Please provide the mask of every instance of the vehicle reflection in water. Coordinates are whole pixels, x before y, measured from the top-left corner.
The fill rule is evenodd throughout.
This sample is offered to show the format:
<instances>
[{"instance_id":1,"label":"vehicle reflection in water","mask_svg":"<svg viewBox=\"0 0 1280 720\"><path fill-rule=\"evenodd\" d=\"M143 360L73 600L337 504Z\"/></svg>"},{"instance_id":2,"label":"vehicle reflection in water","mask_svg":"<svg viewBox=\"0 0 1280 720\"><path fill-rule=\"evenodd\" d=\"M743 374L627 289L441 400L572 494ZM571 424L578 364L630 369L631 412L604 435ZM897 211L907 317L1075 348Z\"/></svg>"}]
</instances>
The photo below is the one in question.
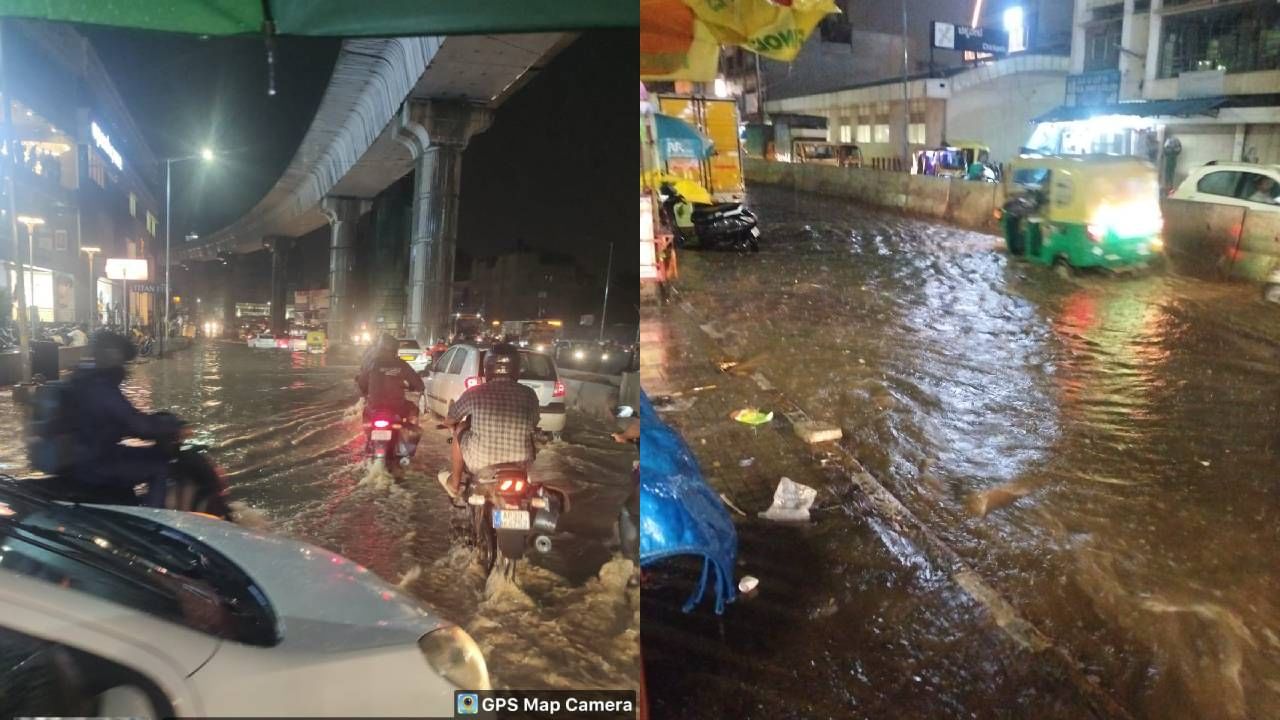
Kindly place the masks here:
<instances>
[{"instance_id":1,"label":"vehicle reflection in water","mask_svg":"<svg viewBox=\"0 0 1280 720\"><path fill-rule=\"evenodd\" d=\"M810 414L842 424L846 446L921 519L934 528L1031 621L1081 662L1112 696L1144 718L1280 717L1280 546L1276 503L1280 414L1280 315L1256 300L1254 289L1155 274L1130 278L1091 274L1068 281L1001 253L997 238L788 191L755 189L751 194L767 238L758 259L704 254L682 262L689 298L726 335L720 342L736 357L749 357Z\"/></svg>"}]
</instances>

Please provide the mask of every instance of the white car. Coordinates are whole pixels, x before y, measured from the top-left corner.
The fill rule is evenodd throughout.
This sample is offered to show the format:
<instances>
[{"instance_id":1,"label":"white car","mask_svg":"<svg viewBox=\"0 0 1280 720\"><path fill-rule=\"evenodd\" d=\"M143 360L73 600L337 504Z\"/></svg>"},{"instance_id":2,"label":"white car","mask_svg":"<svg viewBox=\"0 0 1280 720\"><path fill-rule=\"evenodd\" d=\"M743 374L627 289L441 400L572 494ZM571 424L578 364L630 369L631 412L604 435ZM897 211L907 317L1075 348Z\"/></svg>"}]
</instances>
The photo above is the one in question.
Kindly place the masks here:
<instances>
[{"instance_id":1,"label":"white car","mask_svg":"<svg viewBox=\"0 0 1280 720\"><path fill-rule=\"evenodd\" d=\"M261 349L274 349L278 347L287 348L289 340L285 337L277 339L273 333L267 332L252 335L248 340L247 343L250 348Z\"/></svg>"},{"instance_id":2,"label":"white car","mask_svg":"<svg viewBox=\"0 0 1280 720\"><path fill-rule=\"evenodd\" d=\"M468 344L451 346L432 366L429 376L424 378L425 390L422 409L443 416L447 415L452 405L464 391L483 382L483 363L487 347ZM536 390L540 405L539 429L556 436L563 431L566 423L565 387L559 376L554 360L549 354L520 349L521 365L519 382Z\"/></svg>"},{"instance_id":3,"label":"white car","mask_svg":"<svg viewBox=\"0 0 1280 720\"><path fill-rule=\"evenodd\" d=\"M19 479L0 483L0 708L25 716L231 717L236 716L453 716L456 690L488 688L488 672L479 648L465 632L352 561L322 549L282 537L254 532L208 516L153 509L54 503L26 494Z\"/></svg>"},{"instance_id":4,"label":"white car","mask_svg":"<svg viewBox=\"0 0 1280 720\"><path fill-rule=\"evenodd\" d=\"M409 364L415 371L420 373L426 370L430 364L430 355L423 350L419 342L413 339L399 339L398 354L399 358Z\"/></svg>"},{"instance_id":5,"label":"white car","mask_svg":"<svg viewBox=\"0 0 1280 720\"><path fill-rule=\"evenodd\" d=\"M1267 165L1248 163L1222 163L1216 162L1195 168L1169 197L1175 199L1214 204L1235 206L1257 211L1280 212L1280 165Z\"/></svg>"}]
</instances>

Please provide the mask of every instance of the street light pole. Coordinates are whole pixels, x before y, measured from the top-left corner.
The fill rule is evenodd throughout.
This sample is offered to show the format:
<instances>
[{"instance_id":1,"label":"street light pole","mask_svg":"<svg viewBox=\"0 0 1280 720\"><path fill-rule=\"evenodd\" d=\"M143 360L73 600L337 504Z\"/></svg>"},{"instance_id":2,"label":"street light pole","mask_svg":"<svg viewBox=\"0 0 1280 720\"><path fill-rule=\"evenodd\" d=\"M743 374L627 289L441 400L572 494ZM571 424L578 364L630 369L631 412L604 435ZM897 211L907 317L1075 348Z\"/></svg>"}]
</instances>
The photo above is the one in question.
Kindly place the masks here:
<instances>
[{"instance_id":1,"label":"street light pole","mask_svg":"<svg viewBox=\"0 0 1280 720\"><path fill-rule=\"evenodd\" d=\"M98 247L81 246L80 250L88 255L89 273L87 282L89 293L89 317L88 328L90 333L93 332L95 323L97 318L97 304L96 283L94 275L94 255L102 250Z\"/></svg>"},{"instance_id":2,"label":"street light pole","mask_svg":"<svg viewBox=\"0 0 1280 720\"><path fill-rule=\"evenodd\" d=\"M614 243L611 242L606 274L606 284L604 292L604 299L602 307L600 330L599 339L603 340L607 315L607 306L611 277L611 270L614 247Z\"/></svg>"},{"instance_id":3,"label":"street light pole","mask_svg":"<svg viewBox=\"0 0 1280 720\"><path fill-rule=\"evenodd\" d=\"M166 158L165 229L165 287L164 300L165 304L163 319L164 325L161 335L159 357L163 358L166 348L169 334L170 290L170 236L171 174L172 158Z\"/></svg>"}]
</instances>

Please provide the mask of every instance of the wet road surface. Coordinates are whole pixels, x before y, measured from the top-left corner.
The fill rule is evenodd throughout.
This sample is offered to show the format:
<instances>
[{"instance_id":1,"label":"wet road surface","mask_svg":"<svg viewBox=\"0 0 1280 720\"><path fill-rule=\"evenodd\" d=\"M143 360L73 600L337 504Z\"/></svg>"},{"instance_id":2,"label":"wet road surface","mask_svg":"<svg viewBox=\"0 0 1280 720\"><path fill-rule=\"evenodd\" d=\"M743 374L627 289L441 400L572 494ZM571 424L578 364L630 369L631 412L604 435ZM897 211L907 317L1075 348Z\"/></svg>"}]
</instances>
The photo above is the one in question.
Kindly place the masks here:
<instances>
[{"instance_id":1,"label":"wet road surface","mask_svg":"<svg viewBox=\"0 0 1280 720\"><path fill-rule=\"evenodd\" d=\"M448 465L447 433L428 422L414 462L400 482L364 464L358 397L353 381L359 358L333 353L323 356L250 349L240 343L208 341L163 360L134 365L124 390L140 408L172 410L194 425L194 441L211 445L210 456L223 467L235 498L267 516L271 529L346 555L427 602L443 616L465 627L484 649L496 687L632 688L638 683L638 590L627 588L631 566L617 557L612 521L627 492L635 447L617 445L607 434L614 429L572 413L562 442L544 446L532 471L545 481L572 487L572 512L565 516L551 553L521 565L516 586L495 577L487 583L461 538L466 528L463 511L453 511L435 476ZM0 426L10 429L0 449L0 471L18 474L25 469L19 412L8 402L0 405Z\"/></svg>"},{"instance_id":2,"label":"wet road surface","mask_svg":"<svg viewBox=\"0 0 1280 720\"><path fill-rule=\"evenodd\" d=\"M1134 716L1155 718L1280 717L1280 412L1280 312L1261 303L1253 287L1212 284L1158 273L1134 278L1094 275L1068 280L1003 255L997 238L791 191L755 188L750 199L763 224L762 252L756 256L683 253L681 296L713 325L730 357L759 372L814 417L843 427L843 445L1025 617L1079 663L1082 670ZM840 681L867 657L880 677L909 677L932 650L924 645L904 650L900 665L865 641L872 617L849 613L850 641L828 652L832 623L756 626L809 649L816 669L808 673L784 653L789 684L771 688L780 697L811 702L877 695ZM897 632L911 643L932 633L971 633L954 614L898 581L867 585L864 571L847 571L857 602L882 609L905 605ZM998 717L1011 688L984 667L977 654L973 671L948 678L977 686L951 689L962 701L935 710ZM867 549L861 543L824 542L815 549L824 565L856 569ZM865 524L857 518L823 520L811 531L824 538L839 533L826 525ZM753 657L767 664L772 648L766 642ZM1026 685L1032 705L1040 689Z\"/></svg>"}]
</instances>

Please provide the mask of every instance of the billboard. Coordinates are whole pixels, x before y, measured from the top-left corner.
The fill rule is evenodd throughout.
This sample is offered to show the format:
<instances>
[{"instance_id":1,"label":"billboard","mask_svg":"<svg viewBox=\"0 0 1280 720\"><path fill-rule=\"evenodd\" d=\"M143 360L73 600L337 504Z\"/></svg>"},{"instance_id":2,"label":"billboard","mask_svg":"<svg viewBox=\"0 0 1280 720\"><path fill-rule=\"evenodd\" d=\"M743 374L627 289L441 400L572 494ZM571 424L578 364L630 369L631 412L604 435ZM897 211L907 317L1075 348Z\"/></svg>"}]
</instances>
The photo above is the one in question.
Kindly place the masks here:
<instances>
[{"instance_id":1,"label":"billboard","mask_svg":"<svg viewBox=\"0 0 1280 720\"><path fill-rule=\"evenodd\" d=\"M149 277L148 260L139 258L108 258L104 270L107 278L114 280L139 281L146 281Z\"/></svg>"},{"instance_id":2,"label":"billboard","mask_svg":"<svg viewBox=\"0 0 1280 720\"><path fill-rule=\"evenodd\" d=\"M990 28L978 28L937 21L932 23L931 44L932 48L979 53L1002 54L1008 53L1009 39L1007 31Z\"/></svg>"}]
</instances>

